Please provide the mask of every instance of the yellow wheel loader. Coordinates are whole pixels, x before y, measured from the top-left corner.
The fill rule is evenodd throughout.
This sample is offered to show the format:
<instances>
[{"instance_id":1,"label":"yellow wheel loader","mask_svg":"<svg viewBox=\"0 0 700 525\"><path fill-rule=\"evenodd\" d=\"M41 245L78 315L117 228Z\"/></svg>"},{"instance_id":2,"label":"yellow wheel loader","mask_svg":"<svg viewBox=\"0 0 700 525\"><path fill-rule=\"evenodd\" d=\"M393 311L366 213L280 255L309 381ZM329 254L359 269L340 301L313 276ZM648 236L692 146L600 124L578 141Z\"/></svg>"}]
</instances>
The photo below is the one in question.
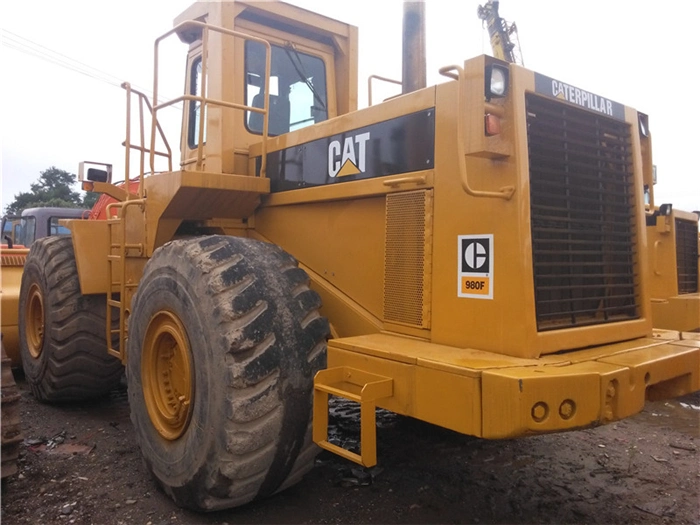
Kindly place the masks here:
<instances>
[{"instance_id":1,"label":"yellow wheel loader","mask_svg":"<svg viewBox=\"0 0 700 525\"><path fill-rule=\"evenodd\" d=\"M647 219L647 230L651 275L652 319L655 328L692 332L700 332L700 290L698 286L700 275L698 263L700 236L698 229L699 214L675 209L671 204L663 204L654 208L654 212Z\"/></svg>"},{"instance_id":2,"label":"yellow wheel loader","mask_svg":"<svg viewBox=\"0 0 700 525\"><path fill-rule=\"evenodd\" d=\"M447 81L426 88L420 20L423 4L406 4L403 95L357 110L357 28L286 3L237 1L193 4L155 44L153 98L127 85L126 170L123 183L113 184L111 164L85 163L79 170L84 189L103 192L97 220L67 222L72 239L37 241L30 252L22 284L20 331L23 360L44 373L26 373L35 394L44 400L86 397L108 387L117 369L111 359L126 365L132 419L145 461L154 478L178 504L203 511L231 507L270 495L295 483L312 467L317 445L368 467L377 463L375 411L377 406L466 434L492 439L577 429L612 422L640 412L646 400L683 395L700 389L700 341L682 339L678 332L653 332L651 323L650 272L646 255L644 188L650 181L651 154L645 114L584 89L485 55L440 69ZM329 395L360 403L360 452L342 449L327 433ZM172 100L161 99L159 79L162 41L176 36L187 45L185 94ZM158 115L178 102L184 105L179 157L174 156ZM71 321L53 314L67 296Z\"/></svg>"}]
</instances>

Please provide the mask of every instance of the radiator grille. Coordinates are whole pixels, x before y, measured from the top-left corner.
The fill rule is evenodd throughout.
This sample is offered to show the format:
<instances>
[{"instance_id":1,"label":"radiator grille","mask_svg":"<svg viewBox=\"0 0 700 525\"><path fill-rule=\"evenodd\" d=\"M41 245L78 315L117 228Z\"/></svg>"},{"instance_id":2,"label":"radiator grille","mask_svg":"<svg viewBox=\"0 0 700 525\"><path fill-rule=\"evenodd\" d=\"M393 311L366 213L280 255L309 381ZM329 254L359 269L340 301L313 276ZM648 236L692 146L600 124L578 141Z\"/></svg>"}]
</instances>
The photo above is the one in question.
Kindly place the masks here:
<instances>
[{"instance_id":1,"label":"radiator grille","mask_svg":"<svg viewBox=\"0 0 700 525\"><path fill-rule=\"evenodd\" d=\"M537 325L540 331L606 323L637 318L639 314L635 267L636 252L634 191L630 131L628 124L533 95L526 95L530 181L531 228Z\"/></svg>"},{"instance_id":2,"label":"radiator grille","mask_svg":"<svg viewBox=\"0 0 700 525\"><path fill-rule=\"evenodd\" d=\"M384 320L422 328L429 328L429 292L428 269L426 265L430 262L431 243L432 191L416 191L390 194L386 199L386 231L384 293Z\"/></svg>"},{"instance_id":3,"label":"radiator grille","mask_svg":"<svg viewBox=\"0 0 700 525\"><path fill-rule=\"evenodd\" d=\"M676 237L678 288L679 294L694 293L698 293L698 229L697 222L680 219L675 219Z\"/></svg>"}]
</instances>

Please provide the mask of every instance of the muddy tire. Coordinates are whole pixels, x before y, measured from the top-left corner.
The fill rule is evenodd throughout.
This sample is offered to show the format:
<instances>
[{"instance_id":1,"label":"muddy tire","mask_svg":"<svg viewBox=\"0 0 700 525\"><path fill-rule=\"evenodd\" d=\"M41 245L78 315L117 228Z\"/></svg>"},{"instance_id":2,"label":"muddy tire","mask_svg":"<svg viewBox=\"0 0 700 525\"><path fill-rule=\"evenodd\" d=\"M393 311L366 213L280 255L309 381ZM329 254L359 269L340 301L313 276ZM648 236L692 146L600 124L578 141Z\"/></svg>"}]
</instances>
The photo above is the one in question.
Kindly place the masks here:
<instances>
[{"instance_id":1,"label":"muddy tire","mask_svg":"<svg viewBox=\"0 0 700 525\"><path fill-rule=\"evenodd\" d=\"M119 384L123 371L121 362L107 353L106 340L106 300L104 295L81 295L75 257L71 237L45 237L33 243L26 260L21 283L19 309L20 354L26 379L35 397L41 401L50 402L87 399L104 395Z\"/></svg>"},{"instance_id":2,"label":"muddy tire","mask_svg":"<svg viewBox=\"0 0 700 525\"><path fill-rule=\"evenodd\" d=\"M308 276L290 255L273 245L239 237L209 236L171 242L157 250L147 265L132 306L129 331L127 375L131 416L146 466L161 487L179 506L207 511L234 507L269 495L298 481L311 468L318 449L311 440L313 376L325 363L329 322L317 313L321 299L308 286Z\"/></svg>"},{"instance_id":3,"label":"muddy tire","mask_svg":"<svg viewBox=\"0 0 700 525\"><path fill-rule=\"evenodd\" d=\"M18 469L17 463L19 455L19 450L22 439L20 424L20 394L14 379L11 368L11 360L6 354L4 346L0 343L2 357L1 362L2 369L1 374L1 432L2 436L1 451L1 478L4 479L17 473Z\"/></svg>"}]
</instances>

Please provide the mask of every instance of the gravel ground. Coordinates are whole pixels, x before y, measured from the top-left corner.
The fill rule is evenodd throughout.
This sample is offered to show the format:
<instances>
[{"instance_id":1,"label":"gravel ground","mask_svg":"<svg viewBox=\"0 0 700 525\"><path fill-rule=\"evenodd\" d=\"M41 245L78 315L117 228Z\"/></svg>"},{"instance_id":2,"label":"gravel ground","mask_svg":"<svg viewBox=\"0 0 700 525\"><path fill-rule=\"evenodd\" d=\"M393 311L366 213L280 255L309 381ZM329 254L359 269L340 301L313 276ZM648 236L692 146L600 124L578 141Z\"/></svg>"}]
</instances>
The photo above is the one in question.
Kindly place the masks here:
<instances>
[{"instance_id":1,"label":"gravel ground","mask_svg":"<svg viewBox=\"0 0 700 525\"><path fill-rule=\"evenodd\" d=\"M179 508L155 487L143 465L134 438L125 389L114 391L109 397L88 403L52 406L40 404L32 396L22 376L18 378L24 439L17 476L3 481L1 524L130 524L153 525L263 523L495 523L700 524L700 392L674 401L648 403L642 414L615 424L589 430L504 441L486 441L464 436L423 423L380 411L378 437L379 466L367 472L326 452L320 453L316 466L301 483L273 497L232 510L199 515ZM339 436L358 432L358 414L352 405L337 403L332 410L332 431Z\"/></svg>"}]
</instances>

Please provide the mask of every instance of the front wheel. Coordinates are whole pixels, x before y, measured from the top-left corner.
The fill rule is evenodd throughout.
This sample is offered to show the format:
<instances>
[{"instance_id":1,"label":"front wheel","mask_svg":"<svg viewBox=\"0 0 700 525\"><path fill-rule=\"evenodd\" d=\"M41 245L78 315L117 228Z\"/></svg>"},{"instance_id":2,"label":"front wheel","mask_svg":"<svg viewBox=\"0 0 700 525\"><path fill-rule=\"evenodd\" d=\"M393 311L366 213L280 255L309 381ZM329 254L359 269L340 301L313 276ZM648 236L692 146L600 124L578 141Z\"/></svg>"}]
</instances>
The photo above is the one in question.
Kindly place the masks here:
<instances>
[{"instance_id":1,"label":"front wheel","mask_svg":"<svg viewBox=\"0 0 700 525\"><path fill-rule=\"evenodd\" d=\"M329 334L328 321L319 315L320 297L308 287L308 277L293 258L274 245L237 237L212 236L170 242L156 251L146 267L139 289L133 300L129 326L127 375L132 418L145 462L155 479L177 504L197 510L213 510L233 507L271 494L299 480L311 468L318 449L311 440L311 416L313 377L325 364L326 341Z\"/></svg>"}]
</instances>

